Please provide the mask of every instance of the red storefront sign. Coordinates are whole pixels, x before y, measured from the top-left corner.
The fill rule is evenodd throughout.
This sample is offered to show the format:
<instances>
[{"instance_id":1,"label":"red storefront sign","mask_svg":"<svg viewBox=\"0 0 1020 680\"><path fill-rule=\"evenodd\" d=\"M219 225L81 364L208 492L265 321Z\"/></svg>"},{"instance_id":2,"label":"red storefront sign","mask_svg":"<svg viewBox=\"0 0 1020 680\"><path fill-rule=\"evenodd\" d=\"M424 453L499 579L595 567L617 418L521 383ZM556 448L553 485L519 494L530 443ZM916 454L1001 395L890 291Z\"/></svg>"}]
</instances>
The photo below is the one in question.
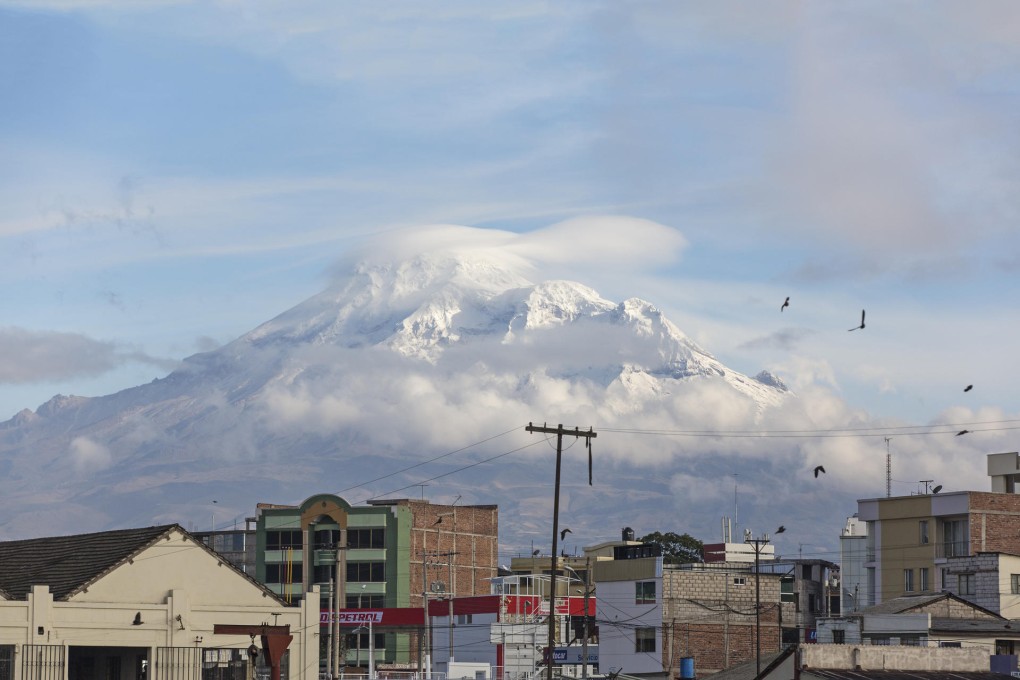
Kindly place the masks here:
<instances>
[{"instance_id":1,"label":"red storefront sign","mask_svg":"<svg viewBox=\"0 0 1020 680\"><path fill-rule=\"evenodd\" d=\"M355 626L368 625L390 627L421 627L424 623L424 611L420 608L382 608L378 609L342 609L336 612L330 612L330 610L320 610L320 624L325 625L333 621L338 621L340 626Z\"/></svg>"}]
</instances>

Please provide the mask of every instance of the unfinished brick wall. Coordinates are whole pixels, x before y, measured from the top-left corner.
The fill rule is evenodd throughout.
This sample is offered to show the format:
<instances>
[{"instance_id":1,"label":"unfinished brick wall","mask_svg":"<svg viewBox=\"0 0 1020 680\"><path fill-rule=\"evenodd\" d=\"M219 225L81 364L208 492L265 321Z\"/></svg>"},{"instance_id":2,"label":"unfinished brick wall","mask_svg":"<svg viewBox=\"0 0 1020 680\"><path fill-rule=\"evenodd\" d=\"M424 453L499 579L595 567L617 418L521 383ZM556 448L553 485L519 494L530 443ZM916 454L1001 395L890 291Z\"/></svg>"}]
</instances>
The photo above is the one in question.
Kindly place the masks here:
<instances>
[{"instance_id":1,"label":"unfinished brick wall","mask_svg":"<svg viewBox=\"0 0 1020 680\"><path fill-rule=\"evenodd\" d=\"M665 570L663 582L663 663L677 678L681 657L693 656L697 676L720 671L739 663L754 660L756 651L755 620L755 576L741 567L730 569ZM770 654L780 650L780 576L763 573L760 577L760 595L761 655Z\"/></svg>"},{"instance_id":2,"label":"unfinished brick wall","mask_svg":"<svg viewBox=\"0 0 1020 680\"><path fill-rule=\"evenodd\" d=\"M971 554L982 552L1001 552L1015 554L1020 554L1020 495L999 493L971 492L969 496L970 500L970 534Z\"/></svg>"}]
</instances>

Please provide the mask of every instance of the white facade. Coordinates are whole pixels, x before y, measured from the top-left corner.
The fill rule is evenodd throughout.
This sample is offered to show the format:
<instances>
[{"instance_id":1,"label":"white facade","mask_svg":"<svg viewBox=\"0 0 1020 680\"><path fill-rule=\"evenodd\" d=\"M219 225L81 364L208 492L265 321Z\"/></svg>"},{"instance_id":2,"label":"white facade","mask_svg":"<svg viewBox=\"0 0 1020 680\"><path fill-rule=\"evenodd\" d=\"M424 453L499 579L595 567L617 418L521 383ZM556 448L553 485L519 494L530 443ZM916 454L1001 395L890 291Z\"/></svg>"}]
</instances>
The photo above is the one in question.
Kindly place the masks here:
<instances>
[{"instance_id":1,"label":"white facade","mask_svg":"<svg viewBox=\"0 0 1020 680\"><path fill-rule=\"evenodd\" d=\"M638 604L635 594L638 580L598 581L598 593L597 618L599 622L599 669L603 674L623 669L627 675L663 672L662 655L663 645L662 626L663 618L662 575L660 566L655 577L639 581L655 583L655 602ZM640 635L654 635L654 650L637 652Z\"/></svg>"},{"instance_id":2,"label":"white facade","mask_svg":"<svg viewBox=\"0 0 1020 680\"><path fill-rule=\"evenodd\" d=\"M235 569L178 527L68 597L67 601L55 601L47 586L33 586L25 599L6 599L0 593L0 646L12 646L17 658L26 650L44 650L57 662L45 677L67 680L70 666L90 658L98 677L103 663L103 676L112 680L132 680L171 655L168 649L196 651L176 655L179 674L198 672L213 659L226 661L232 650L239 650L243 659L251 642L249 636L213 634L214 625L289 625L293 639L289 647L289 664L286 670L288 680L313 680L317 677L319 614L316 607L285 607L270 592ZM13 664L11 680L26 680L37 675L20 660Z\"/></svg>"},{"instance_id":3,"label":"white facade","mask_svg":"<svg viewBox=\"0 0 1020 680\"><path fill-rule=\"evenodd\" d=\"M840 537L840 612L847 614L859 611L871 602L870 588L865 564L868 560L867 524L855 516L847 518L847 523Z\"/></svg>"}]
</instances>

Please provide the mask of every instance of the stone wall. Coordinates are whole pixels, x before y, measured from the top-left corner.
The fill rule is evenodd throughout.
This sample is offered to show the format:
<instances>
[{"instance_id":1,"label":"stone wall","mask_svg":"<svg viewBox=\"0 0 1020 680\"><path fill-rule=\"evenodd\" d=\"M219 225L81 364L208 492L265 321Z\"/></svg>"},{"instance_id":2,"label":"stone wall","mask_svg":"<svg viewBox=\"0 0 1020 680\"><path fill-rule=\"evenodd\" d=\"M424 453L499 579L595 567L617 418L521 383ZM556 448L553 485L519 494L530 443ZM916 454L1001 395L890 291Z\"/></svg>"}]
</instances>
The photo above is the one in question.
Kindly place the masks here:
<instances>
[{"instance_id":1,"label":"stone wall","mask_svg":"<svg viewBox=\"0 0 1020 680\"><path fill-rule=\"evenodd\" d=\"M979 647L947 648L904 646L869 646L814 644L800 646L800 662L802 668L837 669L887 670L926 671L989 672L989 652Z\"/></svg>"}]
</instances>

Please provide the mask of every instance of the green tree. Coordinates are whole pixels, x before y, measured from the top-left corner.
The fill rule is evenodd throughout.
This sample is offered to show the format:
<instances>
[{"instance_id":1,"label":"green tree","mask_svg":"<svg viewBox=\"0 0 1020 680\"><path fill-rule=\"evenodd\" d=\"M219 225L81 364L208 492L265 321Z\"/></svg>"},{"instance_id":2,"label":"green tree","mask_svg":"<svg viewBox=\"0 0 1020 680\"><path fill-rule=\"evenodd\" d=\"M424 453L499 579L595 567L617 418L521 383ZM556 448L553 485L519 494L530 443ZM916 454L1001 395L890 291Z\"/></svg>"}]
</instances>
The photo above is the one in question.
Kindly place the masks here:
<instances>
[{"instance_id":1,"label":"green tree","mask_svg":"<svg viewBox=\"0 0 1020 680\"><path fill-rule=\"evenodd\" d=\"M658 544L662 549L663 561L667 564L698 563L703 562L703 542L685 533L681 535L674 532L661 532L655 531L639 538L640 542Z\"/></svg>"}]
</instances>

